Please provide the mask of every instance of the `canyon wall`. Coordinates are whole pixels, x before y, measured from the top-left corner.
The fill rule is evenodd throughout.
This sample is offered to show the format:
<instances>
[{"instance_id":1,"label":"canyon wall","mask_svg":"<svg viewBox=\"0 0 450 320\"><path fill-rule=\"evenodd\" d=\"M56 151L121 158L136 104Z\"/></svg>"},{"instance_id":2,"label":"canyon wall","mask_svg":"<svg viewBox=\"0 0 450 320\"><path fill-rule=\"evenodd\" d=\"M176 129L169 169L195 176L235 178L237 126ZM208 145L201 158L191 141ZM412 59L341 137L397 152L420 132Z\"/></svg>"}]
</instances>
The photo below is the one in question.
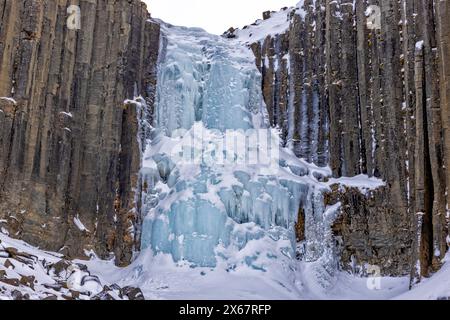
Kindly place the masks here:
<instances>
[{"instance_id":1,"label":"canyon wall","mask_svg":"<svg viewBox=\"0 0 450 320\"><path fill-rule=\"evenodd\" d=\"M348 269L367 263L380 266L383 274L396 275L411 273L413 277L427 275L438 268L447 250L448 220L448 188L450 181L450 1L416 0L361 0L350 2L343 0L305 0L297 10L285 9L288 25L285 31L249 43L263 76L262 86L271 124L280 128L284 142L298 156L321 166L329 165L335 177L365 174L386 180L386 186L365 196L353 189L344 190L334 187L327 199L327 204L342 202L341 214L333 229L341 247L343 268ZM143 117L143 102L150 108L145 114L151 115L155 96L156 70L159 47L159 24L150 20L145 6L138 0L119 1L111 0L0 0L0 226L11 235L46 249L61 252L71 257L83 257L86 251L93 250L102 258L108 258L113 252L119 265L127 265L140 242L139 172L140 162L139 120ZM68 5L80 5L80 30L67 29ZM368 28L366 10L370 4L380 8L380 24L374 28ZM226 36L236 38L237 31L231 29ZM270 20L273 14L266 11L263 19ZM135 96L142 96L144 101L134 101Z\"/></svg>"},{"instance_id":2,"label":"canyon wall","mask_svg":"<svg viewBox=\"0 0 450 320\"><path fill-rule=\"evenodd\" d=\"M140 246L136 228L139 221L137 184L140 165L140 147L137 140L139 104L125 101L141 94L153 106L159 39L159 26L151 21L145 5L137 0L122 1L108 0L0 0L0 225L12 236L49 250L58 251L72 257L82 257L91 249L103 258L108 258L113 252L119 265L127 264L131 260L133 251ZM68 28L69 24L76 25L67 12L70 5L77 5L80 9L80 28Z\"/></svg>"},{"instance_id":3,"label":"canyon wall","mask_svg":"<svg viewBox=\"0 0 450 320\"><path fill-rule=\"evenodd\" d=\"M290 26L284 32L267 36L262 41L248 41L256 56L257 64L263 75L263 90L272 125L280 128L286 144L299 156L322 166L329 164L335 177L365 174L386 180L387 187L368 198L357 195L352 191L333 196L334 200L343 202L341 217L335 226L336 236L343 240L343 268L349 268L353 263L379 265L385 274L406 274L411 271L414 276L427 275L438 268L447 250L448 211L446 194L450 176L449 125L449 37L450 1L414 0L397 1L387 0L361 0L350 2L346 0L306 0L295 9L284 9ZM272 19L276 13L266 12L263 20L246 27L247 33ZM239 37L240 32L232 29L225 35L232 38ZM381 19L368 26L368 16L377 16ZM376 5L380 12L369 10L371 5Z\"/></svg>"}]
</instances>

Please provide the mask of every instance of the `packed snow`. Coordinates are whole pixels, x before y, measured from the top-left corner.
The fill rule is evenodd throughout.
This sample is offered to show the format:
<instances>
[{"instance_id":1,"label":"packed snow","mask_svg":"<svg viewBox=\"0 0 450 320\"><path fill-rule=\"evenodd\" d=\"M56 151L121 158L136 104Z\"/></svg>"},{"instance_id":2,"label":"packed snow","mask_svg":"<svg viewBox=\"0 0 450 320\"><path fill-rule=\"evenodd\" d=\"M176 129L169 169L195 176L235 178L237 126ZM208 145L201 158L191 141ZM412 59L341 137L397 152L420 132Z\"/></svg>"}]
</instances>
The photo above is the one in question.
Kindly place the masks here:
<instances>
[{"instance_id":1,"label":"packed snow","mask_svg":"<svg viewBox=\"0 0 450 320\"><path fill-rule=\"evenodd\" d=\"M343 187L356 188L363 194L367 194L368 191L380 188L385 186L385 182L377 178L373 177L369 177L366 175L360 175L353 177L341 177L337 179L335 178L330 178L327 183L330 187L334 184L338 184Z\"/></svg>"},{"instance_id":2,"label":"packed snow","mask_svg":"<svg viewBox=\"0 0 450 320\"><path fill-rule=\"evenodd\" d=\"M60 112L61 115L71 118L73 118L73 114L70 112Z\"/></svg>"},{"instance_id":3,"label":"packed snow","mask_svg":"<svg viewBox=\"0 0 450 320\"><path fill-rule=\"evenodd\" d=\"M70 261L60 253L48 252L11 238L0 231L0 300L109 300L140 300L144 298L141 291L135 287L127 286L121 287L115 283L99 277L89 270L87 264L104 265L93 255L91 261ZM100 275L112 269L112 264L104 270L98 270Z\"/></svg>"},{"instance_id":4,"label":"packed snow","mask_svg":"<svg viewBox=\"0 0 450 320\"><path fill-rule=\"evenodd\" d=\"M87 300L99 293L103 291L103 286L99 282L97 277L91 275L87 270L83 270L82 266L76 263L65 260L61 254L43 251L29 245L21 241L14 240L0 232L0 300L16 299L21 296L24 299L45 299L49 298L62 300L72 298L83 299Z\"/></svg>"},{"instance_id":5,"label":"packed snow","mask_svg":"<svg viewBox=\"0 0 450 320\"><path fill-rule=\"evenodd\" d=\"M271 12L270 16L271 17L265 20L259 20L255 21L252 25L247 26L242 29L239 29L234 32L234 34L239 41L249 44L264 41L267 36L272 36L284 33L289 29L291 21L291 15L294 13L303 17L305 16L305 12L303 8L304 1L299 1L295 7L285 8L279 11L275 12Z\"/></svg>"}]
</instances>

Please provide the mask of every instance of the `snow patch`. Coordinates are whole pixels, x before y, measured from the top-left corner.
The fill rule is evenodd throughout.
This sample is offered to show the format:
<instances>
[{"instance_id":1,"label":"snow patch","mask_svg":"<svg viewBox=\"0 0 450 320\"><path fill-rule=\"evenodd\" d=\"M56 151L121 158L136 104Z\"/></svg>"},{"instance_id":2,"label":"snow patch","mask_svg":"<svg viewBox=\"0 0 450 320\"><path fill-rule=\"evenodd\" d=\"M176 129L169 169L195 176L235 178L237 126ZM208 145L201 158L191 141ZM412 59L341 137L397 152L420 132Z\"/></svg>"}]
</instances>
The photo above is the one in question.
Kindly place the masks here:
<instances>
[{"instance_id":1,"label":"snow patch","mask_svg":"<svg viewBox=\"0 0 450 320\"><path fill-rule=\"evenodd\" d=\"M90 232L84 225L79 218L79 215L78 215L73 219L74 223L80 231L89 233Z\"/></svg>"},{"instance_id":2,"label":"snow patch","mask_svg":"<svg viewBox=\"0 0 450 320\"><path fill-rule=\"evenodd\" d=\"M17 105L17 101L14 99L10 97L0 97L0 100L6 101L13 104L13 105Z\"/></svg>"},{"instance_id":3,"label":"snow patch","mask_svg":"<svg viewBox=\"0 0 450 320\"><path fill-rule=\"evenodd\" d=\"M424 40L419 40L421 41L416 42L415 46L416 50L422 50L422 49L424 45Z\"/></svg>"},{"instance_id":4,"label":"snow patch","mask_svg":"<svg viewBox=\"0 0 450 320\"><path fill-rule=\"evenodd\" d=\"M295 7L285 8L277 12L271 12L271 17L263 21L262 19L258 20L253 24L242 29L237 29L234 34L239 41L249 44L263 41L269 36L273 36L285 33L289 29L291 22L291 16L293 12L298 15L304 18L306 14L303 8L304 1L300 1Z\"/></svg>"},{"instance_id":5,"label":"snow patch","mask_svg":"<svg viewBox=\"0 0 450 320\"><path fill-rule=\"evenodd\" d=\"M66 116L70 118L73 118L73 114L69 112L60 112L60 114Z\"/></svg>"},{"instance_id":6,"label":"snow patch","mask_svg":"<svg viewBox=\"0 0 450 320\"><path fill-rule=\"evenodd\" d=\"M375 177L370 177L366 175L359 175L354 177L350 177L332 178L326 183L330 186L337 184L348 187L353 188L357 188L362 194L367 195L368 191L377 189L385 186L386 185L384 181Z\"/></svg>"}]
</instances>

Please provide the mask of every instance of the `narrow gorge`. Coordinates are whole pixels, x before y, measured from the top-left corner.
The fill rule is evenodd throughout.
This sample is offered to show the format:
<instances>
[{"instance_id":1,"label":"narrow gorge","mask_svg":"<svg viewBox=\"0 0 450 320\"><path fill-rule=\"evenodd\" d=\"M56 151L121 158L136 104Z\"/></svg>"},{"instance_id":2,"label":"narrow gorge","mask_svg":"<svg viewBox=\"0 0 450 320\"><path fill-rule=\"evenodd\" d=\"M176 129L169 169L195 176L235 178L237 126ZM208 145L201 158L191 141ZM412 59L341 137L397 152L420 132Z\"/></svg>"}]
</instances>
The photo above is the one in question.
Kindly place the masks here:
<instances>
[{"instance_id":1,"label":"narrow gorge","mask_svg":"<svg viewBox=\"0 0 450 320\"><path fill-rule=\"evenodd\" d=\"M448 192L450 177L450 0L303 0L293 7L264 12L262 19L240 29L231 28L222 35L212 35L201 29L174 26L151 16L145 4L138 0L0 0L0 265L16 257L4 243L25 243L59 255L63 261L82 261L100 280L126 288L140 288L146 298L210 297L204 293L214 287L226 288L218 298L245 298L306 299L339 297L347 282L357 286L368 276L393 277L391 298L419 285L423 279L447 271L450 214ZM79 9L79 26L70 29L71 5ZM0 296L4 276L0 267ZM359 298L356 288L349 297ZM435 293L438 299L449 291Z\"/></svg>"}]
</instances>

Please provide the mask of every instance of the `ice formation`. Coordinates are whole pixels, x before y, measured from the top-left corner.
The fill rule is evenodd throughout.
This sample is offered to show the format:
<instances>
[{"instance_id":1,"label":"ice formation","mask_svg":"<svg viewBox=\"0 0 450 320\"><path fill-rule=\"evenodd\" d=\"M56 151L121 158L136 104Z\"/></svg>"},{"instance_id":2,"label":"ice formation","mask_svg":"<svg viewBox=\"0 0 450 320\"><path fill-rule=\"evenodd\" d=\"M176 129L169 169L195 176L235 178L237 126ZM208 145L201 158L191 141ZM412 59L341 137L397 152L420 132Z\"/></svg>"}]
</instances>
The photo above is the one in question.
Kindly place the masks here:
<instances>
[{"instance_id":1,"label":"ice formation","mask_svg":"<svg viewBox=\"0 0 450 320\"><path fill-rule=\"evenodd\" d=\"M242 264L264 271L272 259L283 257L290 259L295 256L296 242L294 229L301 205L311 221L310 227L306 231L310 239L305 247L307 259L317 260L321 255L318 243L324 235L318 223L325 211L321 194L328 187L317 180L330 174L328 169L316 167L296 158L289 150L280 148L278 131L267 128L266 111L261 91L261 75L256 67L253 54L248 48L233 41L209 34L202 30L162 25L163 36L154 121L144 154L142 174L144 180L142 243L143 249L150 249L155 254L170 254L175 262L186 262L198 267L215 267L221 259L230 269Z\"/></svg>"}]
</instances>

